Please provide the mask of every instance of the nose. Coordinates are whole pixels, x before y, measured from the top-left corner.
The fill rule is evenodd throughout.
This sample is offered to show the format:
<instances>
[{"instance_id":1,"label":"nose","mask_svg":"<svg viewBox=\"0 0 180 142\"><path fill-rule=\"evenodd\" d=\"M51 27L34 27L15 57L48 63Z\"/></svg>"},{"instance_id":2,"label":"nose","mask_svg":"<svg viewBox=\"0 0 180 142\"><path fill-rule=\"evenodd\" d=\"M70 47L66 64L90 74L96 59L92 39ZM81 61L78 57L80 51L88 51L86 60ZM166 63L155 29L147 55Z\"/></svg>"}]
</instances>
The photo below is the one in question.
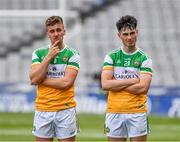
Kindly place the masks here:
<instances>
[{"instance_id":1,"label":"nose","mask_svg":"<svg viewBox=\"0 0 180 142\"><path fill-rule=\"evenodd\" d=\"M129 33L127 36L128 39L131 39L131 35Z\"/></svg>"},{"instance_id":2,"label":"nose","mask_svg":"<svg viewBox=\"0 0 180 142\"><path fill-rule=\"evenodd\" d=\"M57 35L58 35L58 32L56 30L54 34Z\"/></svg>"}]
</instances>

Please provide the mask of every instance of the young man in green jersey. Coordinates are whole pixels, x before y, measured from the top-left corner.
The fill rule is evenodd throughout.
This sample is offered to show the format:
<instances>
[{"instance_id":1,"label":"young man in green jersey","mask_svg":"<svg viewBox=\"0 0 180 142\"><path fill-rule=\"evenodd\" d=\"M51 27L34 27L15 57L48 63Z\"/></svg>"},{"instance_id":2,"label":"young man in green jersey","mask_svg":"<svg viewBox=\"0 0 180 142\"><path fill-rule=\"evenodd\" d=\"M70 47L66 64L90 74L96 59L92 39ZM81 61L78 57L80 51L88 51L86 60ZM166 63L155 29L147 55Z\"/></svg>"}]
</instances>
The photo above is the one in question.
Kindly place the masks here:
<instances>
[{"instance_id":1,"label":"young man in green jersey","mask_svg":"<svg viewBox=\"0 0 180 142\"><path fill-rule=\"evenodd\" d=\"M118 38L122 41L123 45L122 47L107 54L104 60L103 70L101 75L102 87L103 89L108 91L107 109L105 126L106 124L106 133L109 141L126 141L129 137L131 141L147 141L148 128L147 115L146 116L147 109L146 105L147 97L147 93L150 86L152 75L152 61L141 49L136 46L136 42L138 34L137 24L137 20L132 16L127 15L122 17L118 20L116 24L118 31Z\"/></svg>"},{"instance_id":2,"label":"young man in green jersey","mask_svg":"<svg viewBox=\"0 0 180 142\"><path fill-rule=\"evenodd\" d=\"M74 50L70 48L64 43L63 38L65 34L65 30L62 17L57 16L51 16L45 22L47 30L47 35L50 40L50 44L42 48L37 49L33 52L32 59L32 64L30 72L30 79L32 85L37 85L37 94L35 102L35 106L34 127L33 131L32 131L36 138L36 141L53 141L53 138L56 138L60 141L75 141L75 137L77 133L76 114L75 109L76 103L74 99L74 83L77 76L80 65L80 58L79 54Z\"/></svg>"}]
</instances>

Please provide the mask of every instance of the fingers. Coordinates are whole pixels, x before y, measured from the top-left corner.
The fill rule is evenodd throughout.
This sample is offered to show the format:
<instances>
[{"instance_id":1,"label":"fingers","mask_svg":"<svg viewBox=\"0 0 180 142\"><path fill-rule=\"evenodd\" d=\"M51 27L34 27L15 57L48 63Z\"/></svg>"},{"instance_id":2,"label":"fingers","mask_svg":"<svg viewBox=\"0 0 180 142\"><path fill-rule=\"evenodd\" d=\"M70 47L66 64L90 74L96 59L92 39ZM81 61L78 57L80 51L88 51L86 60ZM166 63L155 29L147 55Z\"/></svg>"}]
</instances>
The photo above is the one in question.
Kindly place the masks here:
<instances>
[{"instance_id":1,"label":"fingers","mask_svg":"<svg viewBox=\"0 0 180 142\"><path fill-rule=\"evenodd\" d=\"M59 46L54 46L56 47L52 47L49 51L53 56L56 56L60 51L61 50L57 47Z\"/></svg>"},{"instance_id":2,"label":"fingers","mask_svg":"<svg viewBox=\"0 0 180 142\"><path fill-rule=\"evenodd\" d=\"M60 50L56 44L58 43L57 41L55 45L55 42L50 48L47 56L51 58L51 59L58 55L58 54L60 51Z\"/></svg>"},{"instance_id":3,"label":"fingers","mask_svg":"<svg viewBox=\"0 0 180 142\"><path fill-rule=\"evenodd\" d=\"M58 40L52 44L51 48L58 46L58 45L60 41L61 40Z\"/></svg>"},{"instance_id":4,"label":"fingers","mask_svg":"<svg viewBox=\"0 0 180 142\"><path fill-rule=\"evenodd\" d=\"M52 59L56 56L57 56L60 51L59 45L61 41L60 39L58 40L52 44L50 48L47 56Z\"/></svg>"}]
</instances>

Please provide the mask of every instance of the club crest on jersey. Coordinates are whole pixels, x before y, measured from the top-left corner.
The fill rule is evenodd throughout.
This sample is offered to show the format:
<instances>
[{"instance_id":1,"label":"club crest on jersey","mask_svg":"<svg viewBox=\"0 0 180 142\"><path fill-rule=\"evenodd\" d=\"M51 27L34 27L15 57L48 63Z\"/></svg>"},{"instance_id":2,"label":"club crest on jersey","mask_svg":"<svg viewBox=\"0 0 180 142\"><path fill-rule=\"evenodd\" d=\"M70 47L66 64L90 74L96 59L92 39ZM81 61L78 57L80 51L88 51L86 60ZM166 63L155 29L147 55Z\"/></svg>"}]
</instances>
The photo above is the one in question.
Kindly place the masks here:
<instances>
[{"instance_id":1,"label":"club crest on jersey","mask_svg":"<svg viewBox=\"0 0 180 142\"><path fill-rule=\"evenodd\" d=\"M68 58L68 57L65 56L61 59L65 62L67 62Z\"/></svg>"},{"instance_id":2,"label":"club crest on jersey","mask_svg":"<svg viewBox=\"0 0 180 142\"><path fill-rule=\"evenodd\" d=\"M140 64L139 61L134 61L134 65L137 66L141 65Z\"/></svg>"}]
</instances>

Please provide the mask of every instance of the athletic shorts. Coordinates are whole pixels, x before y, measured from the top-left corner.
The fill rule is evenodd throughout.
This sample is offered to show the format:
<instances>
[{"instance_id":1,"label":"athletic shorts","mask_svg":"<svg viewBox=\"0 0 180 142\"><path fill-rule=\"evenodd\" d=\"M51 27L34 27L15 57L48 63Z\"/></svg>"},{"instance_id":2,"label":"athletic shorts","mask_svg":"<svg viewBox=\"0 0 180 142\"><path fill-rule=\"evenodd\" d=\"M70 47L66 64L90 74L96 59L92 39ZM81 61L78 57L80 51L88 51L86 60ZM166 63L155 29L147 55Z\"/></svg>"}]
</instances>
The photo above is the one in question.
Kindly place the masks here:
<instances>
[{"instance_id":1,"label":"athletic shorts","mask_svg":"<svg viewBox=\"0 0 180 142\"><path fill-rule=\"evenodd\" d=\"M107 113L106 115L105 128L105 132L108 137L117 138L129 138L143 136L148 134L149 133L149 129L147 117L146 113L142 113L126 114L117 114Z\"/></svg>"},{"instance_id":2,"label":"athletic shorts","mask_svg":"<svg viewBox=\"0 0 180 142\"><path fill-rule=\"evenodd\" d=\"M33 131L31 132L36 136L42 138L55 138L62 139L72 137L76 135L78 130L78 122L77 120L75 108L71 108L69 109L68 109L56 112L45 112L35 111Z\"/></svg>"}]
</instances>

